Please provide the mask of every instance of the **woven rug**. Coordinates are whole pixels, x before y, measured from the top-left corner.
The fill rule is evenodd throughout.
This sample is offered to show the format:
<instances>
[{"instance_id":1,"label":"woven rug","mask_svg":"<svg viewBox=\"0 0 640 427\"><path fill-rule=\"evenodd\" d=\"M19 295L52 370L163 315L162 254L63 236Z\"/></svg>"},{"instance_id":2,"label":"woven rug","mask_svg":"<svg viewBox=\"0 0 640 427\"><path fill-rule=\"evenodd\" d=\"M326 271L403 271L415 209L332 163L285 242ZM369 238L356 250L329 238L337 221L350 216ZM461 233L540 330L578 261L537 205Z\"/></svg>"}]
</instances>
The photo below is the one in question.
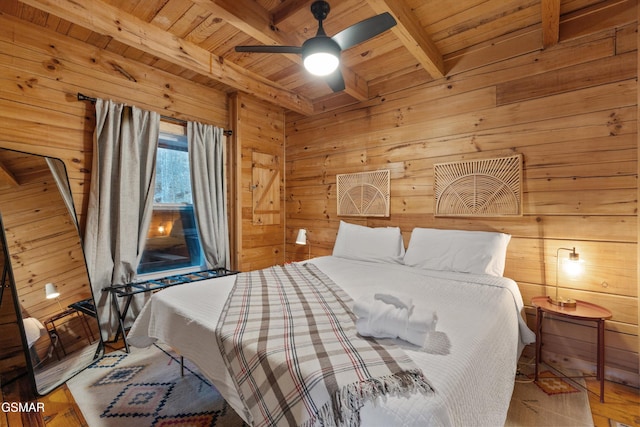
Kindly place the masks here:
<instances>
[{"instance_id":1,"label":"woven rug","mask_svg":"<svg viewBox=\"0 0 640 427\"><path fill-rule=\"evenodd\" d=\"M533 367L520 370L527 371L518 376L518 382L516 382L505 426L509 427L526 426L539 426L586 427L594 425L584 381L583 379L564 379L546 365L542 364L538 383L533 382Z\"/></svg>"},{"instance_id":2,"label":"woven rug","mask_svg":"<svg viewBox=\"0 0 640 427\"><path fill-rule=\"evenodd\" d=\"M179 426L206 427L219 426L229 427L244 426L243 421L223 399L213 385L208 382L189 361L185 360L184 376L181 376L179 357L164 347L152 346L147 349L132 348L129 354L120 351L109 353L66 383L90 427L156 427Z\"/></svg>"},{"instance_id":3,"label":"woven rug","mask_svg":"<svg viewBox=\"0 0 640 427\"><path fill-rule=\"evenodd\" d=\"M152 427L184 426L201 427L240 427L245 425L242 420L226 403L217 391L189 361L185 360L185 376L181 376L178 356L164 347L151 346L147 349L132 348L129 354L120 351L109 353L66 383L90 427ZM587 394L578 384L585 385L583 380L572 381L559 378L546 366L541 372L540 385L528 381L532 376L532 367L518 377L521 382L516 383L505 426L594 426Z\"/></svg>"}]
</instances>

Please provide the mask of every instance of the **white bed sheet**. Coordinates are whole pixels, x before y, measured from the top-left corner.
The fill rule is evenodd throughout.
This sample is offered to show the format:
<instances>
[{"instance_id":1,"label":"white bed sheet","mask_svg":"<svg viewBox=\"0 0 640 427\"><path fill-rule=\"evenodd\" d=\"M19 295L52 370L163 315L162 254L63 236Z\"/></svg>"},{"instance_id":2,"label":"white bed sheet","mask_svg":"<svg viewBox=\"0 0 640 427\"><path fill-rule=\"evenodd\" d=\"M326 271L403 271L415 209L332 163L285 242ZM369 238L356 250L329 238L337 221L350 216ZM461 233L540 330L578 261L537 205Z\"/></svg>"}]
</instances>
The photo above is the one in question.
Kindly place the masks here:
<instances>
[{"instance_id":1,"label":"white bed sheet","mask_svg":"<svg viewBox=\"0 0 640 427\"><path fill-rule=\"evenodd\" d=\"M411 295L416 309L436 312L438 320L435 331L430 334L424 349L396 340L388 340L403 347L421 369L435 390L434 396L386 397L367 403L361 410L362 426L484 425L489 426L504 425L514 383L517 361L523 346L535 340L535 335L527 327L522 318L523 302L516 284L512 280L498 277L422 270L398 264L381 264L330 257L321 257L308 261L315 264L355 300L391 290ZM213 383L227 401L244 419L248 419L244 406L238 395L218 349L214 333L218 318L235 280L234 275L167 288L154 295L145 306L128 334L129 344L144 348L157 340L165 342L193 362Z\"/></svg>"}]
</instances>

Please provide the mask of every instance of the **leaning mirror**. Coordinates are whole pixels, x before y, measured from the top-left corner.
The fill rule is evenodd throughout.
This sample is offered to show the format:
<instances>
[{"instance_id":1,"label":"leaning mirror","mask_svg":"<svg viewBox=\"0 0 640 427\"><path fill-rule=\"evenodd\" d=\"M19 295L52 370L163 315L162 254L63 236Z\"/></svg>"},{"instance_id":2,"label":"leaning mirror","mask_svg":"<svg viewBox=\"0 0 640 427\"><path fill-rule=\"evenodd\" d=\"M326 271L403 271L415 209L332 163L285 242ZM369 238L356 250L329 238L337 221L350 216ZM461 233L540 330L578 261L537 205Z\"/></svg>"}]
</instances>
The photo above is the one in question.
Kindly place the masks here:
<instances>
[{"instance_id":1,"label":"leaning mirror","mask_svg":"<svg viewBox=\"0 0 640 427\"><path fill-rule=\"evenodd\" d=\"M15 295L14 299L15 311L27 367L32 376L36 392L44 395L103 355L103 349L94 302L67 177L63 162L59 160L0 148L0 217L5 245L8 285Z\"/></svg>"}]
</instances>

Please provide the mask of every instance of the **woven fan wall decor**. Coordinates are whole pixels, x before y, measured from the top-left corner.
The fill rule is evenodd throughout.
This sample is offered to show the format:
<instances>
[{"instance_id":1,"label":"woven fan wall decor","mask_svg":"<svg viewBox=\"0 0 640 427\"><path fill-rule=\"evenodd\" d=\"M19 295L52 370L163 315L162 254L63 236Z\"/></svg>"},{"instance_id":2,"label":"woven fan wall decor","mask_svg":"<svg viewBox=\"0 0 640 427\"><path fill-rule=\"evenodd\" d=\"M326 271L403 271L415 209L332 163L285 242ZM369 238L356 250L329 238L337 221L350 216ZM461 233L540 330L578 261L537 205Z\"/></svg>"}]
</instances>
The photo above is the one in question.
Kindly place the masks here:
<instances>
[{"instance_id":1,"label":"woven fan wall decor","mask_svg":"<svg viewBox=\"0 0 640 427\"><path fill-rule=\"evenodd\" d=\"M522 216L522 154L509 157L435 164L434 171L435 216L478 216L485 217Z\"/></svg>"},{"instance_id":2,"label":"woven fan wall decor","mask_svg":"<svg viewBox=\"0 0 640 427\"><path fill-rule=\"evenodd\" d=\"M390 195L390 170L380 170L378 171L346 174L339 174L336 176L337 186L337 214L345 216L364 216L389 217Z\"/></svg>"}]
</instances>

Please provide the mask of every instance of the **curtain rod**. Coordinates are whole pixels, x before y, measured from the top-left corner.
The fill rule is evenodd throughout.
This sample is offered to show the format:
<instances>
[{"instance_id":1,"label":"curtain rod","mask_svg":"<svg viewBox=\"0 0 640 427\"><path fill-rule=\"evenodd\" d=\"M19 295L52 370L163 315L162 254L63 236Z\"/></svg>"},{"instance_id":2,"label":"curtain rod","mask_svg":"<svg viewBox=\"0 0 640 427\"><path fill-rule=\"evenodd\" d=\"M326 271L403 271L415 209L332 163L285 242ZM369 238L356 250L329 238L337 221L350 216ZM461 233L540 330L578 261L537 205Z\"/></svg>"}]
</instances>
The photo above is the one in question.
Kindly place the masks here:
<instances>
[{"instance_id":1,"label":"curtain rod","mask_svg":"<svg viewBox=\"0 0 640 427\"><path fill-rule=\"evenodd\" d=\"M97 98L90 97L80 93L77 93L77 100L80 101L89 101L95 103L97 100ZM161 117L171 121L174 121L180 123L185 124L188 122L184 120L171 117L161 116ZM230 136L234 134L232 130L223 130L223 134L226 136Z\"/></svg>"}]
</instances>

